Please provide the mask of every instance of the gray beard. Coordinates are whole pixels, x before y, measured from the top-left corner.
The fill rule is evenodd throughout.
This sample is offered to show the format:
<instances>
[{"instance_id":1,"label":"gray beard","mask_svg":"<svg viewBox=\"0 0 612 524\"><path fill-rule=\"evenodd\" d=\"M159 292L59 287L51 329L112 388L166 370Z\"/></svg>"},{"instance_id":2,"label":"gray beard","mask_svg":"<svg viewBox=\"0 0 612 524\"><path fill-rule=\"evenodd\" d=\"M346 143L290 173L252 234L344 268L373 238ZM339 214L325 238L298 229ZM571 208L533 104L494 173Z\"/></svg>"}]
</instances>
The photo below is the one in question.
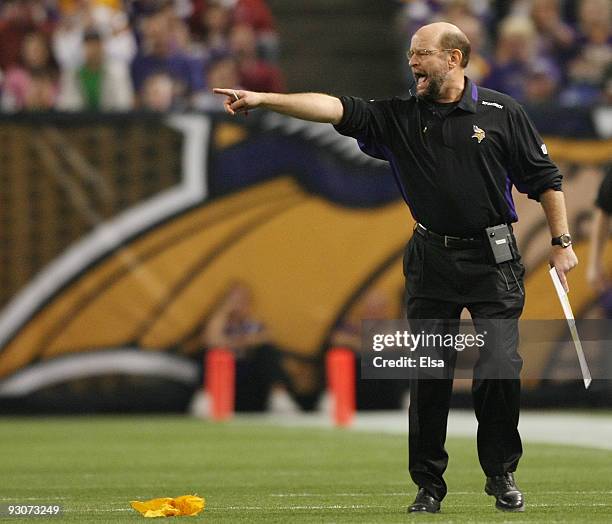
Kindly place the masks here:
<instances>
[{"instance_id":1,"label":"gray beard","mask_svg":"<svg viewBox=\"0 0 612 524\"><path fill-rule=\"evenodd\" d=\"M429 84L425 92L421 95L418 95L420 99L431 102L436 102L440 97L442 87L446 78L446 74L441 73L437 73L429 76Z\"/></svg>"}]
</instances>

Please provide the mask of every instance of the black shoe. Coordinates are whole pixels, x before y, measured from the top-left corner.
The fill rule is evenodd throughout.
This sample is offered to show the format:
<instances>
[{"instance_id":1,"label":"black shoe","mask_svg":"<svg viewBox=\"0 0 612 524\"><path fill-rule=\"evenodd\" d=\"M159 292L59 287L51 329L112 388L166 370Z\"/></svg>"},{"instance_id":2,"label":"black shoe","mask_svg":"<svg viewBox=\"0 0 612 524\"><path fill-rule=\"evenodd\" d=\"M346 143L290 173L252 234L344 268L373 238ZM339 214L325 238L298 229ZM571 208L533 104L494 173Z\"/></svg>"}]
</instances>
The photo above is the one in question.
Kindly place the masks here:
<instances>
[{"instance_id":1,"label":"black shoe","mask_svg":"<svg viewBox=\"0 0 612 524\"><path fill-rule=\"evenodd\" d=\"M525 510L525 505L523 495L516 485L512 473L506 473L505 475L499 476L488 477L485 486L485 491L488 495L495 496L496 500L496 508L503 511L508 511L521 512Z\"/></svg>"},{"instance_id":2,"label":"black shoe","mask_svg":"<svg viewBox=\"0 0 612 524\"><path fill-rule=\"evenodd\" d=\"M439 501L423 488L420 488L412 505L408 507L408 513L424 513L422 512L431 513L436 513L440 511L440 501Z\"/></svg>"}]
</instances>

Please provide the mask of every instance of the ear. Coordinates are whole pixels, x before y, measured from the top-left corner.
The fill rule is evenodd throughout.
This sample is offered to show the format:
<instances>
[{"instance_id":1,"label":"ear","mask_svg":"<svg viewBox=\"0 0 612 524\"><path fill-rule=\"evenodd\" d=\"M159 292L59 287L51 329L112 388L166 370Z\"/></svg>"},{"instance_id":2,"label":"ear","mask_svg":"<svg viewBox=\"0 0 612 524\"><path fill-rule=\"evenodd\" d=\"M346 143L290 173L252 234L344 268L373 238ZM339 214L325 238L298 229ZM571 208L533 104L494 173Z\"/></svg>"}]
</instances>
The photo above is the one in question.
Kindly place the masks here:
<instances>
[{"instance_id":1,"label":"ear","mask_svg":"<svg viewBox=\"0 0 612 524\"><path fill-rule=\"evenodd\" d=\"M462 63L463 56L462 52L458 49L453 49L453 51L449 53L449 65L451 69L456 67L460 67L461 61Z\"/></svg>"}]
</instances>

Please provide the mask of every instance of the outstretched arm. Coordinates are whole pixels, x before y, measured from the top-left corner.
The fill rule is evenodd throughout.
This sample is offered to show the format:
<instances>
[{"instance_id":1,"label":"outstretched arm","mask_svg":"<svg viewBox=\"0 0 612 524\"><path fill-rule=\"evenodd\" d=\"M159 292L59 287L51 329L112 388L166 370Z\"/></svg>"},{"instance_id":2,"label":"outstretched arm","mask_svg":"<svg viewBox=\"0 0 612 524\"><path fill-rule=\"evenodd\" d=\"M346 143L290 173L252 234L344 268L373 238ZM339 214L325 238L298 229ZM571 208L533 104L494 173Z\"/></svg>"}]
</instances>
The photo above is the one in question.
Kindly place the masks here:
<instances>
[{"instance_id":1,"label":"outstretched arm","mask_svg":"<svg viewBox=\"0 0 612 524\"><path fill-rule=\"evenodd\" d=\"M213 93L227 96L224 104L226 112L233 115L259 107L263 107L278 113L310 121L335 124L340 123L343 115L343 107L339 98L328 95L317 93L284 94L272 93L263 93L241 90L214 88Z\"/></svg>"},{"instance_id":2,"label":"outstretched arm","mask_svg":"<svg viewBox=\"0 0 612 524\"><path fill-rule=\"evenodd\" d=\"M540 201L546 216L552 238L569 232L566 211L564 195L561 191L557 191L550 189L543 192L540 196ZM578 260L573 250L571 245L565 248L558 246L552 246L549 262L551 266L556 268L560 280L566 291L569 291L566 274L568 272L578 264Z\"/></svg>"}]
</instances>

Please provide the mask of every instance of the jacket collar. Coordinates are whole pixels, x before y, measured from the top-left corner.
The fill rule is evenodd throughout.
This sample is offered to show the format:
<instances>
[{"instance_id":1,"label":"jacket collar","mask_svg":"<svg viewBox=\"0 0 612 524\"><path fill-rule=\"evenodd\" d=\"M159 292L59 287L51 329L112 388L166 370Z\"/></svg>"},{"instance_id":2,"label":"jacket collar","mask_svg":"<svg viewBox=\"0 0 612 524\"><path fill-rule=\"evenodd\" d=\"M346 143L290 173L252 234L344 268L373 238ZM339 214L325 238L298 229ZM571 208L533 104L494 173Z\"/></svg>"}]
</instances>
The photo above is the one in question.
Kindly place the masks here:
<instances>
[{"instance_id":1,"label":"jacket collar","mask_svg":"<svg viewBox=\"0 0 612 524\"><path fill-rule=\"evenodd\" d=\"M478 94L478 90L476 84L466 77L465 77L465 87L461 98L459 102L458 107L464 110L472 113L476 113L477 108Z\"/></svg>"}]
</instances>

